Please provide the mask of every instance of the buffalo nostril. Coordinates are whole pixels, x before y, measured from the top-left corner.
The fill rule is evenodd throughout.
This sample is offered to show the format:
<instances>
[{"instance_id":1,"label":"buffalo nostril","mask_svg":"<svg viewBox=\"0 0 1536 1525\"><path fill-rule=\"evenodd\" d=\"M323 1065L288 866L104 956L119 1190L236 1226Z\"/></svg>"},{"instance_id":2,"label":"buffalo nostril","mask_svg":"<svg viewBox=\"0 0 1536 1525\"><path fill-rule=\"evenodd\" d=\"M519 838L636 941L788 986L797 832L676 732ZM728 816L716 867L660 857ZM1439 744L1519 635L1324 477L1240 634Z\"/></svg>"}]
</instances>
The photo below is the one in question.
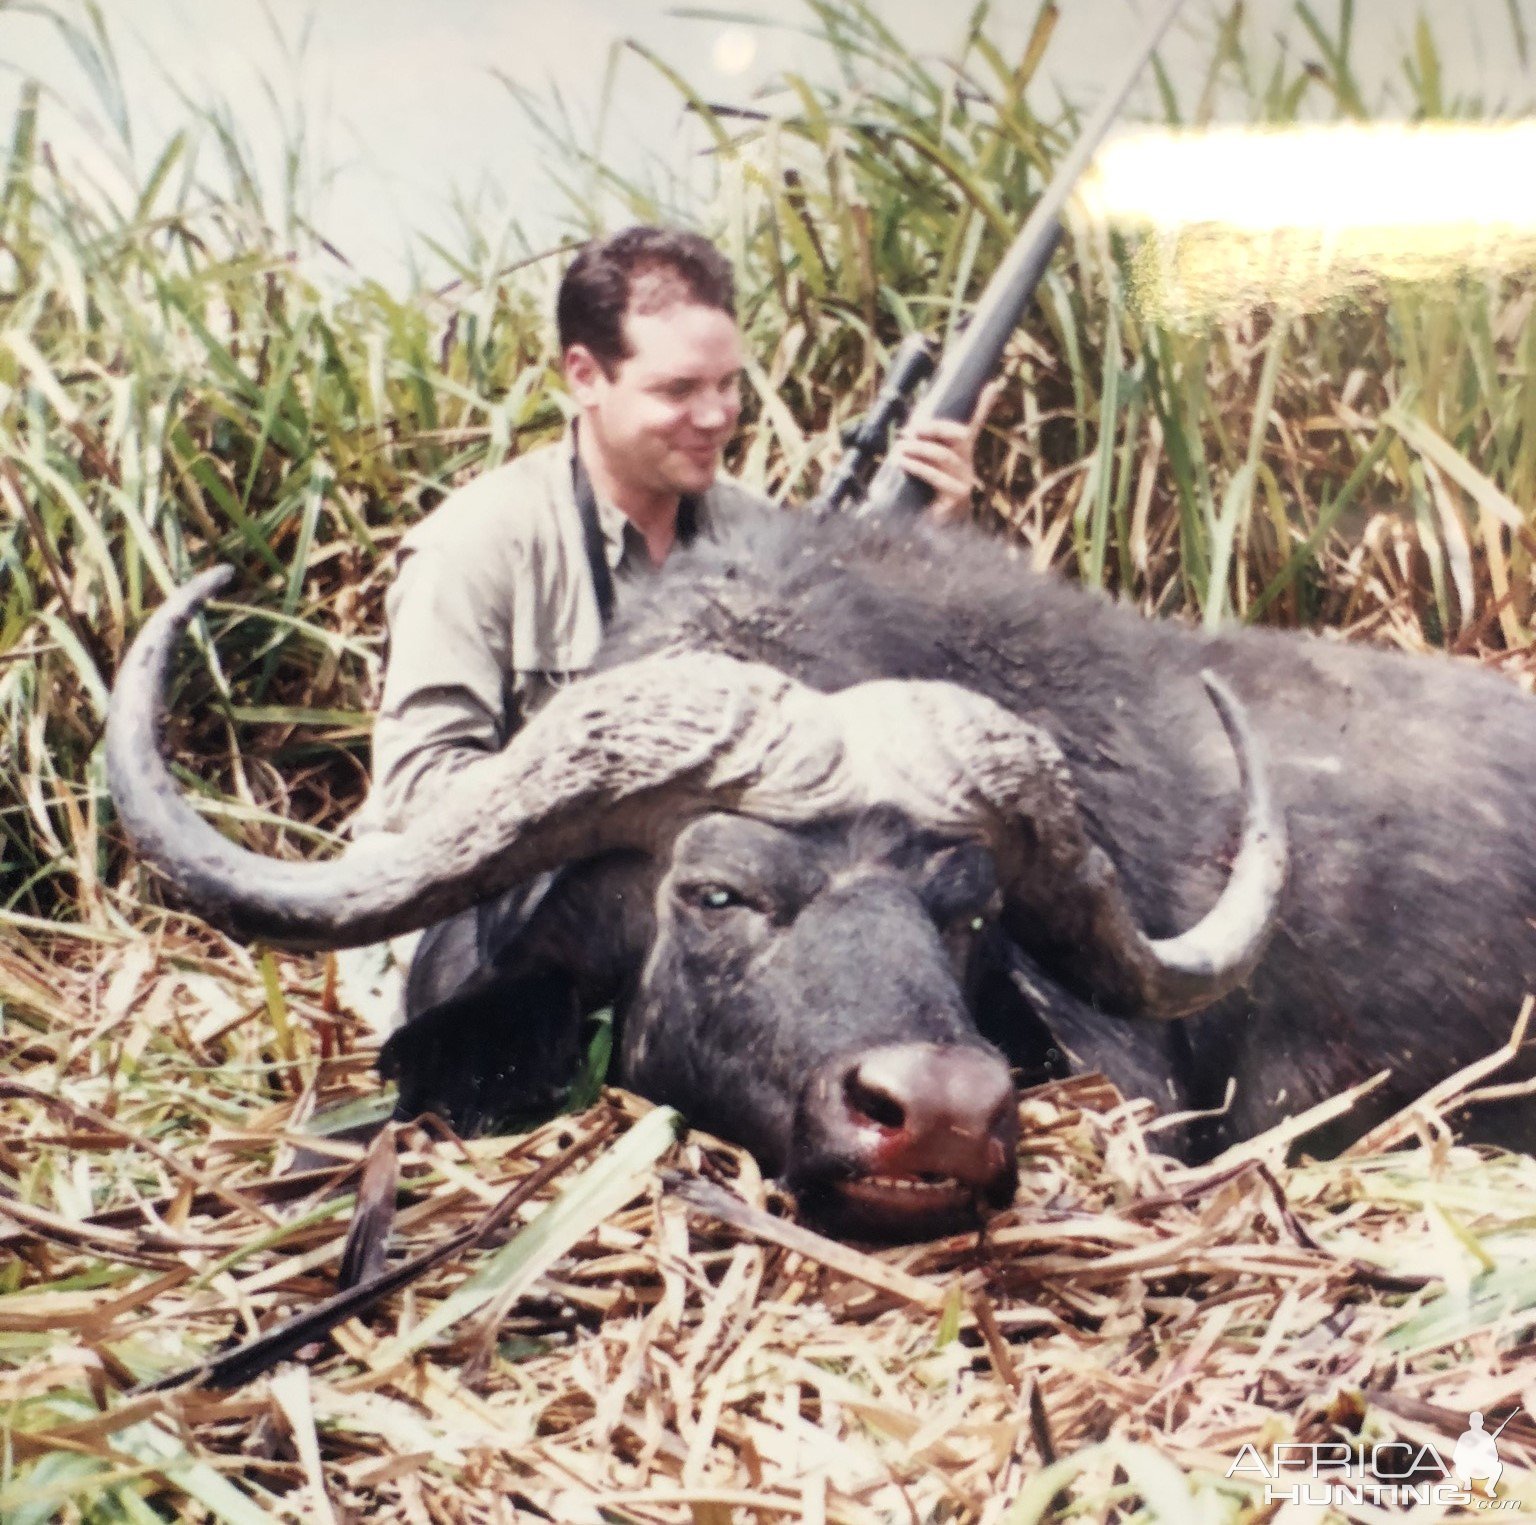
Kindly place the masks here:
<instances>
[{"instance_id":1,"label":"buffalo nostril","mask_svg":"<svg viewBox=\"0 0 1536 1525\"><path fill-rule=\"evenodd\" d=\"M870 1082L862 1076L859 1067L855 1067L844 1078L844 1097L849 1110L858 1118L866 1119L885 1129L898 1131L906 1127L907 1113L901 1102L887 1091Z\"/></svg>"},{"instance_id":2,"label":"buffalo nostril","mask_svg":"<svg viewBox=\"0 0 1536 1525\"><path fill-rule=\"evenodd\" d=\"M919 1042L884 1046L863 1055L842 1076L847 1115L857 1122L866 1119L879 1124L886 1134L877 1160L868 1165L878 1173L916 1177L944 1177L978 1186L1002 1186L1012 1178L1011 1160L1016 1140L1015 1095L1009 1070L999 1057L970 1045Z\"/></svg>"}]
</instances>

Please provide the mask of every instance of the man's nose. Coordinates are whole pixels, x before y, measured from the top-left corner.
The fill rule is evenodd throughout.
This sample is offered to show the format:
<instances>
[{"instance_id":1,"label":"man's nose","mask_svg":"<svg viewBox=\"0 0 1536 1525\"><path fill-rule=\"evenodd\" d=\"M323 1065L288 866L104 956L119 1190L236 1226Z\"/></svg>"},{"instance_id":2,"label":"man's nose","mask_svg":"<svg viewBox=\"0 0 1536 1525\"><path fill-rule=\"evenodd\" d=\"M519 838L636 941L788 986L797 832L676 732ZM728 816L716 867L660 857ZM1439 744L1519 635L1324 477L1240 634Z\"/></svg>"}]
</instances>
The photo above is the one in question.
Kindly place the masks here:
<instances>
[{"instance_id":1,"label":"man's nose","mask_svg":"<svg viewBox=\"0 0 1536 1525\"><path fill-rule=\"evenodd\" d=\"M734 394L723 392L704 394L698 401L693 412L693 424L700 429L715 429L725 427L733 423L740 410L739 400Z\"/></svg>"}]
</instances>

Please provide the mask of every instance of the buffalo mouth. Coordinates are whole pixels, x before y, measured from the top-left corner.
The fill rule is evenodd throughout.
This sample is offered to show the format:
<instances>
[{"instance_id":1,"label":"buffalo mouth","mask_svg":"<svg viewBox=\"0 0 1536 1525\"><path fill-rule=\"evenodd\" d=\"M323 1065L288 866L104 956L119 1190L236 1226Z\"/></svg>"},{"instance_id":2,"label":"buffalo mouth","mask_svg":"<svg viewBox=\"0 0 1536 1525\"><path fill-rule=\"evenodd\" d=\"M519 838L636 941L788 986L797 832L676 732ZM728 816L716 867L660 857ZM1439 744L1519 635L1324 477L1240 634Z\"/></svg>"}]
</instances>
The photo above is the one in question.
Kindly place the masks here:
<instances>
[{"instance_id":1,"label":"buffalo mouth","mask_svg":"<svg viewBox=\"0 0 1536 1525\"><path fill-rule=\"evenodd\" d=\"M798 1108L796 1137L785 1176L807 1218L838 1234L882 1240L912 1240L976 1228L989 1213L1011 1204L1017 1184L1018 1105L1009 1072L1000 1055L981 1045L921 1042L883 1046L821 1067L808 1085Z\"/></svg>"},{"instance_id":2,"label":"buffalo mouth","mask_svg":"<svg viewBox=\"0 0 1536 1525\"><path fill-rule=\"evenodd\" d=\"M857 1175L801 1187L800 1200L807 1216L842 1234L881 1241L906 1242L978 1229L992 1213L1007 1207L1013 1201L1017 1172L1008 1168L992 1186L981 1189L948 1176Z\"/></svg>"},{"instance_id":3,"label":"buffalo mouth","mask_svg":"<svg viewBox=\"0 0 1536 1525\"><path fill-rule=\"evenodd\" d=\"M813 1226L837 1237L880 1243L908 1243L978 1230L992 1214L1012 1204L1017 1182L1016 1164L1012 1158L991 1183L980 1186L937 1174L904 1175L848 1173L847 1161L836 1174L798 1171L790 1179L802 1217Z\"/></svg>"}]
</instances>

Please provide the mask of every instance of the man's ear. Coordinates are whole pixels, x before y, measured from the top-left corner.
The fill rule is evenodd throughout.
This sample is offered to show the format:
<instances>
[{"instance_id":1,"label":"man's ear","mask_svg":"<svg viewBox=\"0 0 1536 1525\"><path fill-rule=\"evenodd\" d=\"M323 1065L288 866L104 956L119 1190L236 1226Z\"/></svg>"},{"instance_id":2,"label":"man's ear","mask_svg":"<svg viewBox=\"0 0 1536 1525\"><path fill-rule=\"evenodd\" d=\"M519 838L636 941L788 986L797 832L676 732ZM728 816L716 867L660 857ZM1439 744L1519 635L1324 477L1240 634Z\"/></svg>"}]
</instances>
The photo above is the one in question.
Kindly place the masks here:
<instances>
[{"instance_id":1,"label":"man's ear","mask_svg":"<svg viewBox=\"0 0 1536 1525\"><path fill-rule=\"evenodd\" d=\"M563 370L568 389L578 405L587 406L595 401L599 385L606 377L603 367L596 357L584 344L573 344L565 352L563 358Z\"/></svg>"}]
</instances>

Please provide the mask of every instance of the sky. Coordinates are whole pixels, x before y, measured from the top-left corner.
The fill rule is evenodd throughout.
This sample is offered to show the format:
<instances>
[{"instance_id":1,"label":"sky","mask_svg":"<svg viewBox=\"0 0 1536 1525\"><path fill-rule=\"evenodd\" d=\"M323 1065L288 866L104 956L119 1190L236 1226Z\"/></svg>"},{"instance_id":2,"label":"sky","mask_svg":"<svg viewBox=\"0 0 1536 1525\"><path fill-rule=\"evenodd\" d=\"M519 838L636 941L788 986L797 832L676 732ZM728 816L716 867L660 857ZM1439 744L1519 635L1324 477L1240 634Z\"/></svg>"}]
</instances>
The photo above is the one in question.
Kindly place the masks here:
<instances>
[{"instance_id":1,"label":"sky","mask_svg":"<svg viewBox=\"0 0 1536 1525\"><path fill-rule=\"evenodd\" d=\"M608 89L604 157L626 172L648 155L684 173L698 151L676 91L628 38L665 62L710 100L745 105L786 69L824 76L831 64L804 32L811 11L792 0L716 0L707 13L643 0L125 0L113 0L106 24L140 171L189 115L189 103L218 103L271 182L298 121L306 125L305 162L329 167L308 189L306 207L321 230L362 272L400 283L416 234L462 248L460 206L472 207L478 226L516 217L538 236L556 228L562 203L550 176L551 156L517 93L553 121L561 109L590 134ZM76 171L110 185L126 155L109 97L39 2L0 0L0 133L23 77L37 77L46 90L45 132ZM1419 12L1432 22L1452 88L1514 102L1536 94L1511 45L1507 0L1356 0L1357 58L1375 91L1411 46ZM1153 0L1064 0L1047 61L1048 86L1087 102L1134 40ZM940 55L954 51L969 10L921 0L878 0L877 13L910 47ZM1218 8L1209 0L1188 0L1164 55L1176 79L1192 91L1209 50ZM1260 57L1309 48L1290 0L1248 0L1248 40ZM1023 45L1039 0L993 0L988 31L1006 55ZM53 0L51 10L88 29L87 0ZM1331 24L1338 0L1314 0L1313 10ZM1514 0L1535 35L1536 0Z\"/></svg>"}]
</instances>

